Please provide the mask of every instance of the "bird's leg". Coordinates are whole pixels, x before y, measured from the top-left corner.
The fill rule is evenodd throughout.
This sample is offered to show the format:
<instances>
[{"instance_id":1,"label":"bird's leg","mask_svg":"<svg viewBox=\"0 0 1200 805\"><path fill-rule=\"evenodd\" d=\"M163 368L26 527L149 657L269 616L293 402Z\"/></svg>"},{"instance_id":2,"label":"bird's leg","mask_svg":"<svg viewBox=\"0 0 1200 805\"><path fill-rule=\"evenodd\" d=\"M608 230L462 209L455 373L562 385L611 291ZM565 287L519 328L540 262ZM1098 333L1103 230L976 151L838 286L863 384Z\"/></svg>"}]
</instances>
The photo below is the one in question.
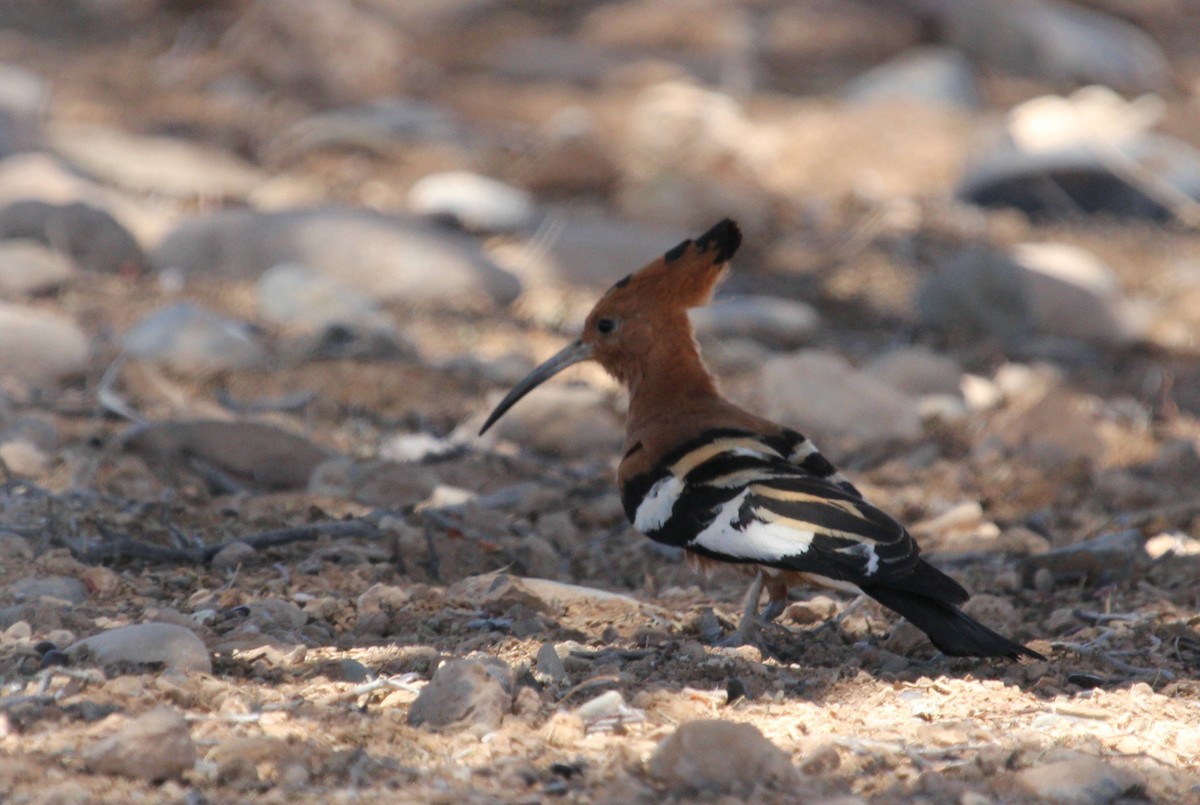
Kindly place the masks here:
<instances>
[{"instance_id":1,"label":"bird's leg","mask_svg":"<svg viewBox=\"0 0 1200 805\"><path fill-rule=\"evenodd\" d=\"M788 605L788 585L777 576L766 581L766 585L769 595L768 605L761 613L762 619L767 622L772 622L782 614Z\"/></svg>"},{"instance_id":2,"label":"bird's leg","mask_svg":"<svg viewBox=\"0 0 1200 805\"><path fill-rule=\"evenodd\" d=\"M719 642L722 647L735 647L747 644L762 624L758 611L760 598L764 585L764 575L760 570L755 577L746 596L744 610L738 626L734 632Z\"/></svg>"}]
</instances>

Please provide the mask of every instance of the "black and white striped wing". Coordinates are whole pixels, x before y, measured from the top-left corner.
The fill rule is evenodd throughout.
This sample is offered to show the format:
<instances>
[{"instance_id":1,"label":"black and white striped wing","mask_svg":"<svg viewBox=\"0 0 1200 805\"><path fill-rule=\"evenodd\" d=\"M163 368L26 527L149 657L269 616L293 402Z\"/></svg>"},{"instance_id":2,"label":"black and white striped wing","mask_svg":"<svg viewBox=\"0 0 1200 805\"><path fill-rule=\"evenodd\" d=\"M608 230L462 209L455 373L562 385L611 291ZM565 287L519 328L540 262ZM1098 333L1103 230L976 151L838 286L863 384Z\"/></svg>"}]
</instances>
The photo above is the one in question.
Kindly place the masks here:
<instances>
[{"instance_id":1,"label":"black and white striped wing","mask_svg":"<svg viewBox=\"0 0 1200 805\"><path fill-rule=\"evenodd\" d=\"M634 526L650 538L722 561L759 564L786 570L813 573L852 583L884 583L906 576L918 561L919 548L907 531L889 516L869 504L818 452L801 446L799 462L786 437L769 439L741 431L711 432L669 454L654 472L629 480L622 492L627 513Z\"/></svg>"}]
</instances>

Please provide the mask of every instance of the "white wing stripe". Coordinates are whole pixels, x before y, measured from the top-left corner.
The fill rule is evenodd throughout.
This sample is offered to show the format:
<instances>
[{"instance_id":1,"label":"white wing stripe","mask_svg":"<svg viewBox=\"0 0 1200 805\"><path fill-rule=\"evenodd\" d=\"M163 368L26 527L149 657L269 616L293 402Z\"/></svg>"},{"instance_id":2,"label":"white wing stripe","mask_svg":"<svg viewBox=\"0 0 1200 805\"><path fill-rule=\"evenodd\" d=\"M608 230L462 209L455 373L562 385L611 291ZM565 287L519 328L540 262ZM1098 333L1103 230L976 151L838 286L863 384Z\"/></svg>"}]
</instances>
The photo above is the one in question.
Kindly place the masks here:
<instances>
[{"instance_id":1,"label":"white wing stripe","mask_svg":"<svg viewBox=\"0 0 1200 805\"><path fill-rule=\"evenodd\" d=\"M684 489L684 483L675 475L668 475L653 485L637 508L633 525L640 531L644 533L658 530L670 519L674 506Z\"/></svg>"}]
</instances>

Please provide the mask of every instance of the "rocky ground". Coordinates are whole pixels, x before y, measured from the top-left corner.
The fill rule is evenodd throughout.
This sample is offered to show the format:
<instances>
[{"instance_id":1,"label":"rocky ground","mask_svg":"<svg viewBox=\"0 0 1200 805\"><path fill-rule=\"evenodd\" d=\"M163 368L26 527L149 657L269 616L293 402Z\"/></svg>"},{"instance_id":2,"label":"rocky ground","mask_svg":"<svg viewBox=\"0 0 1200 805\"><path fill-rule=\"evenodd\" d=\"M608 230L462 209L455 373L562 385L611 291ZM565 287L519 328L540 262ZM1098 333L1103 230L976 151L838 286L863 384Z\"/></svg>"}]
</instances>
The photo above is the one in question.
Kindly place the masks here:
<instances>
[{"instance_id":1,"label":"rocky ground","mask_svg":"<svg viewBox=\"0 0 1200 805\"><path fill-rule=\"evenodd\" d=\"M1007 3L996 0L589 2L21 0L0 5L0 796L5 802L712 802L927 803L931 804L1200 802L1200 170L1200 11L1184 0ZM739 615L747 578L727 570L705 579L627 526L612 481L621 438L621 393L599 370L580 367L525 399L483 440L474 435L497 396L572 336L596 295L618 278L728 214L748 236L718 303L695 316L703 351L732 398L809 433L874 501L909 524L931 559L974 591L968 611L1050 657L1022 664L945 659L889 612L836 593L796 589L790 609L750 647L717 647Z\"/></svg>"}]
</instances>

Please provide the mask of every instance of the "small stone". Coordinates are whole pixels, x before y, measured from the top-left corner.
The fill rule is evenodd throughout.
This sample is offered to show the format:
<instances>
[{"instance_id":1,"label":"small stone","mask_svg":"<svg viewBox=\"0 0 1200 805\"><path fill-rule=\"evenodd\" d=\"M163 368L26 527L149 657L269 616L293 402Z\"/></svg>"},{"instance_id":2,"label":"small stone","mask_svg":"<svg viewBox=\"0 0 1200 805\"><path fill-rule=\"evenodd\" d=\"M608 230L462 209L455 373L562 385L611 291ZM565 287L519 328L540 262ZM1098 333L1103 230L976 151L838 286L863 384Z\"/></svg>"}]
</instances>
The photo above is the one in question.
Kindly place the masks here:
<instances>
[{"instance_id":1,"label":"small stone","mask_svg":"<svg viewBox=\"0 0 1200 805\"><path fill-rule=\"evenodd\" d=\"M567 673L553 643L542 643L536 658L536 671L538 675L548 681L557 682L563 682L567 680Z\"/></svg>"},{"instance_id":2,"label":"small stone","mask_svg":"<svg viewBox=\"0 0 1200 805\"><path fill-rule=\"evenodd\" d=\"M292 263L281 263L270 268L259 278L256 289L258 308L267 319L299 330L314 332L331 325L352 326L367 326L382 330L390 329L390 323L376 300L334 278L321 274L306 266Z\"/></svg>"},{"instance_id":3,"label":"small stone","mask_svg":"<svg viewBox=\"0 0 1200 805\"><path fill-rule=\"evenodd\" d=\"M43 294L63 284L71 277L73 269L69 261L48 247L26 239L0 239L0 291L16 295L34 295Z\"/></svg>"},{"instance_id":4,"label":"small stone","mask_svg":"<svg viewBox=\"0 0 1200 805\"><path fill-rule=\"evenodd\" d=\"M807 600L793 603L786 610L785 617L792 622L803 625L822 623L835 616L838 610L838 603L833 599L827 596L818 594Z\"/></svg>"},{"instance_id":5,"label":"small stone","mask_svg":"<svg viewBox=\"0 0 1200 805\"><path fill-rule=\"evenodd\" d=\"M1083 579L1094 585L1109 583L1127 577L1137 569L1146 567L1151 561L1144 547L1144 538L1136 528L1100 536L1040 554L1026 557L1021 561L1021 568L1026 578L1033 577L1036 585L1036 573L1044 570L1050 574L1050 590L1056 584Z\"/></svg>"},{"instance_id":6,"label":"small stone","mask_svg":"<svg viewBox=\"0 0 1200 805\"><path fill-rule=\"evenodd\" d=\"M204 372L256 368L264 365L267 354L259 337L247 323L227 317L192 303L183 302L161 308L145 316L132 326L123 339L124 348L132 357L163 362L176 370L186 372Z\"/></svg>"},{"instance_id":7,"label":"small stone","mask_svg":"<svg viewBox=\"0 0 1200 805\"><path fill-rule=\"evenodd\" d=\"M763 736L757 728L750 724L711 720L699 720L684 724L660 744L650 762L650 774L668 786L686 791L748 793L760 784L782 787L797 782L798 775L788 756Z\"/></svg>"},{"instance_id":8,"label":"small stone","mask_svg":"<svg viewBox=\"0 0 1200 805\"><path fill-rule=\"evenodd\" d=\"M180 777L195 765L197 755L187 722L181 713L173 708L161 707L128 721L113 734L84 749L83 758L89 769L97 773L118 775L155 782Z\"/></svg>"},{"instance_id":9,"label":"small stone","mask_svg":"<svg viewBox=\"0 0 1200 805\"><path fill-rule=\"evenodd\" d=\"M31 385L41 385L84 373L88 364L89 347L87 337L74 321L66 317L32 308L0 303L0 375L21 380Z\"/></svg>"},{"instance_id":10,"label":"small stone","mask_svg":"<svg viewBox=\"0 0 1200 805\"><path fill-rule=\"evenodd\" d=\"M628 705L619 691L610 690L582 704L574 711L574 715L581 719L588 733L613 730L625 724L644 722L646 713L639 709Z\"/></svg>"},{"instance_id":11,"label":"small stone","mask_svg":"<svg viewBox=\"0 0 1200 805\"><path fill-rule=\"evenodd\" d=\"M1032 580L1032 586L1038 592L1044 594L1052 593L1056 585L1054 574L1048 569L1043 567L1036 570L1033 575Z\"/></svg>"},{"instance_id":12,"label":"small stone","mask_svg":"<svg viewBox=\"0 0 1200 805\"><path fill-rule=\"evenodd\" d=\"M915 440L923 433L921 420L914 401L877 379L855 369L839 355L822 350L806 349L789 355L772 358L765 363L760 374L760 387L766 414L769 418L790 423L803 432L820 432L824 440L838 440L848 447L858 447L875 442Z\"/></svg>"},{"instance_id":13,"label":"small stone","mask_svg":"<svg viewBox=\"0 0 1200 805\"><path fill-rule=\"evenodd\" d=\"M957 362L950 358L921 347L905 347L892 350L872 360L862 368L864 372L883 381L902 393L912 396L939 395L961 396L962 371Z\"/></svg>"},{"instance_id":14,"label":"small stone","mask_svg":"<svg viewBox=\"0 0 1200 805\"><path fill-rule=\"evenodd\" d=\"M144 270L146 259L135 237L105 209L81 202L57 204L35 199L23 199L0 209L0 237L14 239L13 243L32 241L72 259L75 265L85 270L132 275Z\"/></svg>"},{"instance_id":15,"label":"small stone","mask_svg":"<svg viewBox=\"0 0 1200 805\"><path fill-rule=\"evenodd\" d=\"M203 641L187 628L171 624L151 622L115 628L78 641L66 649L73 664L88 662L104 667L116 665L162 665L165 670L189 671L212 674L212 664Z\"/></svg>"},{"instance_id":16,"label":"small stone","mask_svg":"<svg viewBox=\"0 0 1200 805\"><path fill-rule=\"evenodd\" d=\"M362 635L375 635L382 636L388 634L395 619L411 599L407 590L396 586L377 583L368 588L356 601L357 621L355 625L355 633Z\"/></svg>"},{"instance_id":17,"label":"small stone","mask_svg":"<svg viewBox=\"0 0 1200 805\"><path fill-rule=\"evenodd\" d=\"M445 727L461 722L468 722L473 729L481 733L491 732L498 728L504 716L511 712L513 699L512 673L506 664L497 660L451 660L439 666L432 679L421 691L409 710L408 723L415 726Z\"/></svg>"},{"instance_id":18,"label":"small stone","mask_svg":"<svg viewBox=\"0 0 1200 805\"><path fill-rule=\"evenodd\" d=\"M263 177L254 167L224 152L177 138L140 136L122 130L98 126L61 126L52 132L51 140L57 152L89 174L135 192L163 195L184 199L197 198L213 199L246 198L263 182Z\"/></svg>"},{"instance_id":19,"label":"small stone","mask_svg":"<svg viewBox=\"0 0 1200 805\"><path fill-rule=\"evenodd\" d=\"M1048 634L1053 635L1061 635L1068 629L1079 625L1080 621L1075 615L1075 610L1071 607L1064 607L1053 610L1043 623L1043 627Z\"/></svg>"},{"instance_id":20,"label":"small stone","mask_svg":"<svg viewBox=\"0 0 1200 805\"><path fill-rule=\"evenodd\" d=\"M0 445L0 458L9 472L14 475L30 478L39 476L49 469L51 462L51 458L35 445L24 439L5 440Z\"/></svg>"},{"instance_id":21,"label":"small stone","mask_svg":"<svg viewBox=\"0 0 1200 805\"><path fill-rule=\"evenodd\" d=\"M8 591L20 600L47 599L72 604L80 604L86 600L87 592L83 582L75 578L59 576L19 579L8 586Z\"/></svg>"},{"instance_id":22,"label":"small stone","mask_svg":"<svg viewBox=\"0 0 1200 805\"><path fill-rule=\"evenodd\" d=\"M231 542L214 555L211 561L211 565L214 570L228 570L233 569L248 561L259 552L256 549L245 542L239 540Z\"/></svg>"},{"instance_id":23,"label":"small stone","mask_svg":"<svg viewBox=\"0 0 1200 805\"><path fill-rule=\"evenodd\" d=\"M211 748L204 759L215 766L217 779L223 783L248 788L268 782L286 790L294 790L297 784L302 785L307 782L309 775L307 753L304 744L273 737L252 735L227 738Z\"/></svg>"},{"instance_id":24,"label":"small stone","mask_svg":"<svg viewBox=\"0 0 1200 805\"><path fill-rule=\"evenodd\" d=\"M533 221L535 211L532 198L528 192L491 178L465 171L456 171L427 175L412 185L407 198L409 208L414 214L453 221L465 229L476 232L508 232L525 228Z\"/></svg>"},{"instance_id":25,"label":"small stone","mask_svg":"<svg viewBox=\"0 0 1200 805\"><path fill-rule=\"evenodd\" d=\"M1023 770L1016 775L1017 786L1027 795L1058 805L1106 805L1139 788L1141 781L1135 773L1095 757L1081 755L1074 759L1057 761Z\"/></svg>"}]
</instances>

